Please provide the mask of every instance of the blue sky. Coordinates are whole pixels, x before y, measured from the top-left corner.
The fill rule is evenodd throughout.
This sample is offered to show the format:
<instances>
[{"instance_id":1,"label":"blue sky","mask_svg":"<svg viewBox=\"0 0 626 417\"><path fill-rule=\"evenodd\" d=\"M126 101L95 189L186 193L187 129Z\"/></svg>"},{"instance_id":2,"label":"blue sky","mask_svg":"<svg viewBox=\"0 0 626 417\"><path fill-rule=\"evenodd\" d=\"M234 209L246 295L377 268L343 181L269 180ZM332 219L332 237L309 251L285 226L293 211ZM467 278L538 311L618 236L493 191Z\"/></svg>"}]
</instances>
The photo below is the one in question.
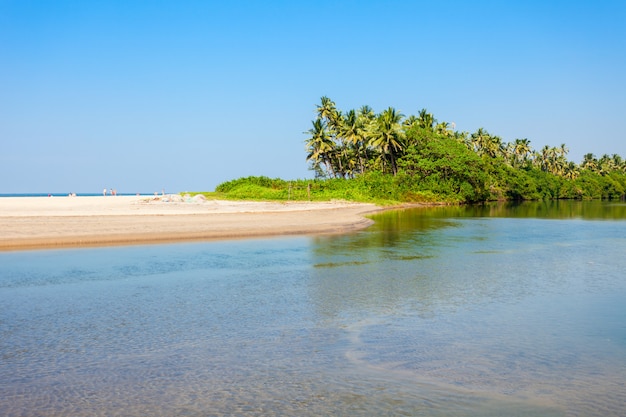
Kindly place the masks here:
<instances>
[{"instance_id":1,"label":"blue sky","mask_svg":"<svg viewBox=\"0 0 626 417\"><path fill-rule=\"evenodd\" d=\"M170 192L212 190L221 182L253 174L288 179L311 178L303 144L321 96L329 96L343 111L369 104L378 113L391 105L407 116L425 107L440 121L454 122L458 131L475 132L480 126L508 141L527 137L535 149L565 143L570 149L569 159L580 162L585 153L626 155L626 130L622 124L626 115L626 1L380 1L125 1L0 0L0 193L27 192L99 192L104 186L123 192Z\"/></svg>"}]
</instances>

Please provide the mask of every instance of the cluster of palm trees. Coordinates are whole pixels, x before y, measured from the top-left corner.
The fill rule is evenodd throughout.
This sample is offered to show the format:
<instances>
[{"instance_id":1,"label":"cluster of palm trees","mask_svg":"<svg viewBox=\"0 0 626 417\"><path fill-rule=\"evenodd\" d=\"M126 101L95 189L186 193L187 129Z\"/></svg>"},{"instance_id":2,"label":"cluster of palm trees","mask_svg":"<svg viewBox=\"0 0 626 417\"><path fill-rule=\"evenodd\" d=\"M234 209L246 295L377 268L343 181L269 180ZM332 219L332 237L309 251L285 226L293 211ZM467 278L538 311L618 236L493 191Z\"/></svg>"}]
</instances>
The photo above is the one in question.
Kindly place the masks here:
<instances>
[{"instance_id":1,"label":"cluster of palm trees","mask_svg":"<svg viewBox=\"0 0 626 417\"><path fill-rule=\"evenodd\" d=\"M376 169L394 174L398 172L397 161L406 145L406 131L416 125L425 128L433 129L439 133L448 136L453 135L447 123L437 124L433 116L425 110L420 111L419 116L411 116L405 119L403 114L391 107L376 115L370 106L365 105L357 110L350 110L345 113L337 109L335 103L327 97L321 97L321 103L317 108L317 117L312 123L312 128L307 132L310 136L306 141L307 159L318 176L349 178L367 171Z\"/></svg>"},{"instance_id":2,"label":"cluster of palm trees","mask_svg":"<svg viewBox=\"0 0 626 417\"><path fill-rule=\"evenodd\" d=\"M528 139L517 139L513 142L507 143L502 141L501 137L491 135L482 128L479 128L476 132L470 135L464 135L467 146L481 156L485 155L492 158L500 158L507 164L516 168L524 168L533 167L549 173L571 179L577 178L579 172L579 168L575 163L568 161L566 157L569 151L564 143L557 147L544 146L540 151L533 150Z\"/></svg>"},{"instance_id":3,"label":"cluster of palm trees","mask_svg":"<svg viewBox=\"0 0 626 417\"><path fill-rule=\"evenodd\" d=\"M395 175L398 171L398 159L402 158L404 150L411 144L406 132L416 127L435 135L464 143L469 148L485 159L498 159L515 168L535 168L568 179L575 179L583 169L604 175L614 171L626 172L626 161L616 154L611 156L605 155L598 159L592 154L587 154L580 165L567 160L568 150L564 143L558 147L545 146L539 151L533 150L529 139L516 139L510 143L504 142L499 136L489 134L483 127L471 134L454 131L454 125L446 122L438 123L434 116L423 109L415 116L406 117L391 106L377 115L367 104L356 110L350 110L344 113L336 107L335 103L327 97L322 97L316 111L318 116L313 121L306 140L307 159L318 177L329 177L350 178L370 170L378 170Z\"/></svg>"},{"instance_id":4,"label":"cluster of palm trees","mask_svg":"<svg viewBox=\"0 0 626 417\"><path fill-rule=\"evenodd\" d=\"M626 161L620 155L616 154L611 155L605 154L598 159L591 153L589 153L584 155L580 168L604 175L614 171L620 171L626 173Z\"/></svg>"},{"instance_id":5,"label":"cluster of palm trees","mask_svg":"<svg viewBox=\"0 0 626 417\"><path fill-rule=\"evenodd\" d=\"M486 155L493 158L501 158L510 165L517 168L525 168L532 167L568 179L574 179L578 177L583 169L603 175L616 171L626 173L626 161L618 153L610 156L606 154L598 159L591 153L586 154L580 165L567 159L568 149L565 144L555 147L544 146L540 151L533 150L528 139L517 139L510 143L503 142L499 137L491 135L481 128L474 133L466 137L466 145L480 155Z\"/></svg>"}]
</instances>

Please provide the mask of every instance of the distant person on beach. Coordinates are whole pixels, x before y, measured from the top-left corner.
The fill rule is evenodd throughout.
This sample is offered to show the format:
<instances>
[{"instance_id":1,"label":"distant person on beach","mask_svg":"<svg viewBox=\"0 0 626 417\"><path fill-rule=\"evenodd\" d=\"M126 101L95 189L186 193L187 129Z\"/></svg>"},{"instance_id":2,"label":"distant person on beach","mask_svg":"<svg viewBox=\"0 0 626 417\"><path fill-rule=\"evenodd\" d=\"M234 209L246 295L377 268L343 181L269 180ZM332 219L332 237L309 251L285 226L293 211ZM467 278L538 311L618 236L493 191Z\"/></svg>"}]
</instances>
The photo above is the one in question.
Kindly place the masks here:
<instances>
[{"instance_id":1,"label":"distant person on beach","mask_svg":"<svg viewBox=\"0 0 626 417\"><path fill-rule=\"evenodd\" d=\"M105 187L103 191L103 196L106 196L107 194L107 190Z\"/></svg>"}]
</instances>

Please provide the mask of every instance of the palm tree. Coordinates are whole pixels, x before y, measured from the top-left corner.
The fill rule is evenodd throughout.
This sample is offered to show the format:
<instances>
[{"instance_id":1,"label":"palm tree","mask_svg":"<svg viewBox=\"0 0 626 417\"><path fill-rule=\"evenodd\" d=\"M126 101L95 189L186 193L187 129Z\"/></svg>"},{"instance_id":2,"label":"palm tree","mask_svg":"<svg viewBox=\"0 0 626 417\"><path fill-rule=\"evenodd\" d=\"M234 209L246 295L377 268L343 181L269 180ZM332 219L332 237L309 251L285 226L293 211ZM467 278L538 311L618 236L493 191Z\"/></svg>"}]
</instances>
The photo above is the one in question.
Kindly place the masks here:
<instances>
[{"instance_id":1,"label":"palm tree","mask_svg":"<svg viewBox=\"0 0 626 417\"><path fill-rule=\"evenodd\" d=\"M542 149L539 155L539 164L541 169L546 172L561 176L565 176L568 169L568 162L564 156L564 152L567 153L567 149L563 145L559 148L546 145Z\"/></svg>"},{"instance_id":2,"label":"palm tree","mask_svg":"<svg viewBox=\"0 0 626 417\"><path fill-rule=\"evenodd\" d=\"M583 161L581 164L581 168L584 169L594 172L598 171L598 162L595 157L593 153L588 153L583 156Z\"/></svg>"},{"instance_id":3,"label":"palm tree","mask_svg":"<svg viewBox=\"0 0 626 417\"><path fill-rule=\"evenodd\" d=\"M401 126L402 114L396 111L393 107L390 107L384 111L375 119L375 123L370 125L371 145L380 152L383 163L388 160L393 174L397 175L397 168L396 161L398 154L403 148L403 140L404 138Z\"/></svg>"},{"instance_id":4,"label":"palm tree","mask_svg":"<svg viewBox=\"0 0 626 417\"><path fill-rule=\"evenodd\" d=\"M332 171L331 158L332 152L335 146L331 138L328 134L325 123L322 119L318 118L312 122L313 126L307 133L311 135L309 139L306 140L307 156L307 161L311 161L313 169L317 171L324 165L326 166L326 171Z\"/></svg>"},{"instance_id":5,"label":"palm tree","mask_svg":"<svg viewBox=\"0 0 626 417\"><path fill-rule=\"evenodd\" d=\"M453 132L450 128L450 124L447 122L440 122L435 125L434 129L436 133L442 136L447 137L451 137L453 136Z\"/></svg>"},{"instance_id":6,"label":"palm tree","mask_svg":"<svg viewBox=\"0 0 626 417\"><path fill-rule=\"evenodd\" d=\"M410 116L406 118L403 122L403 126L405 130L405 131L415 126L419 126L419 119L414 115L410 115Z\"/></svg>"},{"instance_id":7,"label":"palm tree","mask_svg":"<svg viewBox=\"0 0 626 417\"><path fill-rule=\"evenodd\" d=\"M566 146L565 143L562 143L558 149L557 149L560 156L564 157L568 154L569 150Z\"/></svg>"},{"instance_id":8,"label":"palm tree","mask_svg":"<svg viewBox=\"0 0 626 417\"><path fill-rule=\"evenodd\" d=\"M335 103L329 98L325 96L321 96L321 103L316 110L319 118L323 119L330 120L335 112L337 111Z\"/></svg>"},{"instance_id":9,"label":"palm tree","mask_svg":"<svg viewBox=\"0 0 626 417\"><path fill-rule=\"evenodd\" d=\"M616 167L620 168L624 165L624 161L621 156L617 154L613 154L612 156L613 162Z\"/></svg>"},{"instance_id":10,"label":"palm tree","mask_svg":"<svg viewBox=\"0 0 626 417\"><path fill-rule=\"evenodd\" d=\"M359 116L355 110L349 110L343 119L340 136L345 139L351 150L351 155L355 161L348 161L352 172L357 171L362 173L365 169L365 162L366 152L365 119Z\"/></svg>"},{"instance_id":11,"label":"palm tree","mask_svg":"<svg viewBox=\"0 0 626 417\"><path fill-rule=\"evenodd\" d=\"M470 139L468 146L475 151L478 155L482 156L485 152L486 143L489 141L490 135L485 129L481 127L475 133L471 134Z\"/></svg>"},{"instance_id":12,"label":"palm tree","mask_svg":"<svg viewBox=\"0 0 626 417\"><path fill-rule=\"evenodd\" d=\"M525 138L523 139L515 139L513 146L513 160L515 161L514 166L523 166L528 160L529 156L532 152L530 145L530 140Z\"/></svg>"},{"instance_id":13,"label":"palm tree","mask_svg":"<svg viewBox=\"0 0 626 417\"><path fill-rule=\"evenodd\" d=\"M577 164L573 162L570 161L565 167L564 173L563 175L566 179L573 180L577 178L580 173L579 172L579 168Z\"/></svg>"},{"instance_id":14,"label":"palm tree","mask_svg":"<svg viewBox=\"0 0 626 417\"><path fill-rule=\"evenodd\" d=\"M488 139L486 144L485 153L492 158L496 158L497 157L502 156L506 158L506 152L505 147L501 138L497 136L493 135L489 135L487 139Z\"/></svg>"},{"instance_id":15,"label":"palm tree","mask_svg":"<svg viewBox=\"0 0 626 417\"><path fill-rule=\"evenodd\" d=\"M419 126L426 129L432 130L434 125L436 121L434 117L431 113L428 113L426 109L421 109L418 115L419 125Z\"/></svg>"},{"instance_id":16,"label":"palm tree","mask_svg":"<svg viewBox=\"0 0 626 417\"><path fill-rule=\"evenodd\" d=\"M328 127L333 135L333 137L340 128L342 116L341 111L338 111L335 104L332 100L325 96L321 97L321 104L317 107L317 111L318 117L326 121Z\"/></svg>"},{"instance_id":17,"label":"palm tree","mask_svg":"<svg viewBox=\"0 0 626 417\"><path fill-rule=\"evenodd\" d=\"M613 154L612 157L615 168L615 169L619 170L623 172L626 172L626 160L624 160L621 156L617 154Z\"/></svg>"},{"instance_id":18,"label":"palm tree","mask_svg":"<svg viewBox=\"0 0 626 417\"><path fill-rule=\"evenodd\" d=\"M340 129L340 133L341 137L345 138L347 142L353 144L357 142L359 138L360 132L360 121L355 110L349 110L342 119L342 123Z\"/></svg>"},{"instance_id":19,"label":"palm tree","mask_svg":"<svg viewBox=\"0 0 626 417\"><path fill-rule=\"evenodd\" d=\"M545 145L541 150L539 154L539 163L541 170L545 172L549 172L551 171L552 161L552 155L551 148L547 145Z\"/></svg>"},{"instance_id":20,"label":"palm tree","mask_svg":"<svg viewBox=\"0 0 626 417\"><path fill-rule=\"evenodd\" d=\"M598 164L599 172L601 175L605 175L616 169L613 159L607 154L605 154L601 156L602 157L598 160Z\"/></svg>"},{"instance_id":21,"label":"palm tree","mask_svg":"<svg viewBox=\"0 0 626 417\"><path fill-rule=\"evenodd\" d=\"M375 117L375 113L371 107L367 105L363 105L358 111L358 116L366 121L370 121L374 119Z\"/></svg>"}]
</instances>

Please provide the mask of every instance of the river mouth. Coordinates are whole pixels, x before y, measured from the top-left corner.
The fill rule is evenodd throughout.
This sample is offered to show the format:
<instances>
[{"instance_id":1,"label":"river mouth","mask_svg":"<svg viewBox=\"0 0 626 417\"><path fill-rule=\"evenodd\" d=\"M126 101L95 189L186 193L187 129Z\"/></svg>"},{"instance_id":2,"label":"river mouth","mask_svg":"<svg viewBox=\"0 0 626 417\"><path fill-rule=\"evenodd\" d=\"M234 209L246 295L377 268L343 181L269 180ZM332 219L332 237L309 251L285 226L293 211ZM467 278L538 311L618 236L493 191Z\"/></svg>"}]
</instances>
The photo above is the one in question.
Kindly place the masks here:
<instances>
[{"instance_id":1,"label":"river mouth","mask_svg":"<svg viewBox=\"0 0 626 417\"><path fill-rule=\"evenodd\" d=\"M281 238L240 241L2 253L0 257L0 412L4 416L117 415L379 415L472 416L619 415L626 405L622 384L626 377L626 283L623 278L626 222L613 219L558 218L523 216L452 215L420 211L382 213L373 227L341 236Z\"/></svg>"}]
</instances>

